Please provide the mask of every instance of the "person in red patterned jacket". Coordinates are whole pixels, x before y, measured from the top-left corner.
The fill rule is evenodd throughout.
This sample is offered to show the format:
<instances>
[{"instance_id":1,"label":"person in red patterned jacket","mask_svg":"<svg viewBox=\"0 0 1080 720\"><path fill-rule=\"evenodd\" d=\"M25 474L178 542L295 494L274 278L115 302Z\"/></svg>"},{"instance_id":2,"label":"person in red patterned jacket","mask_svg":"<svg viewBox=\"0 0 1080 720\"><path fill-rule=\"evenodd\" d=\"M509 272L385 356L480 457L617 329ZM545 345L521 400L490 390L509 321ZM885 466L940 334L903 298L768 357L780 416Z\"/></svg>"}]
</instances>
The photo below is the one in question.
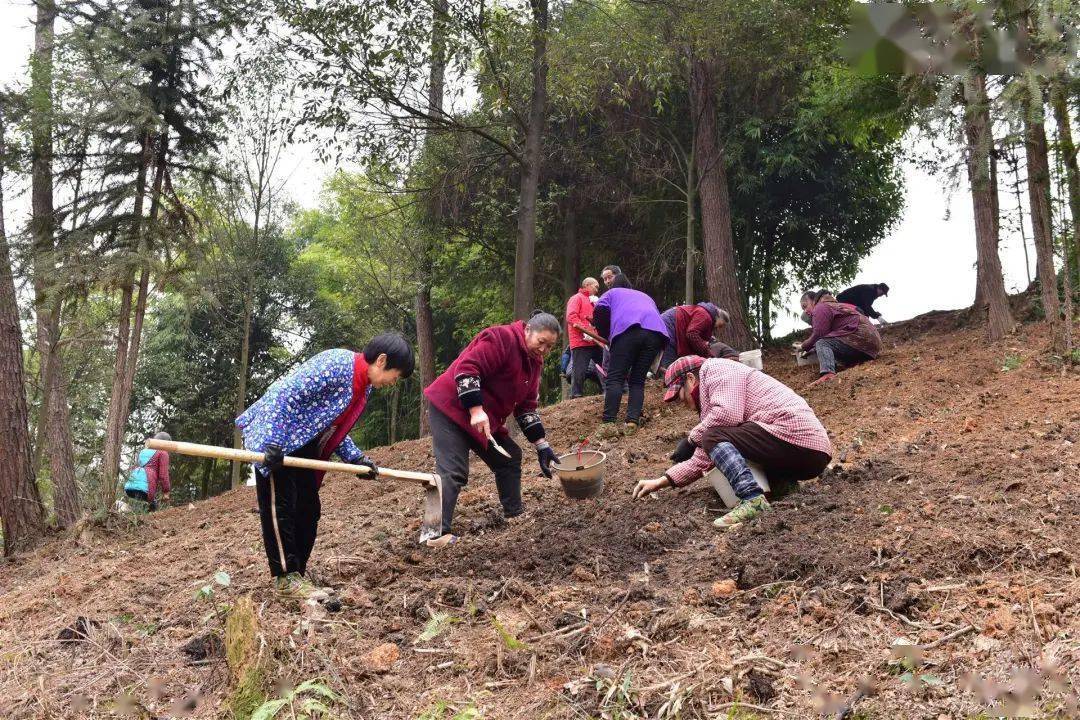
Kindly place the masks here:
<instances>
[{"instance_id":1,"label":"person in red patterned jacket","mask_svg":"<svg viewBox=\"0 0 1080 720\"><path fill-rule=\"evenodd\" d=\"M561 330L557 319L550 314L537 313L526 322L520 321L483 329L459 355L449 368L423 391L430 403L428 414L437 472L442 479L442 536L426 539L430 547L443 547L458 540L450 531L459 492L468 483L470 450L492 470L505 517L509 519L524 513L521 497L521 473L522 451L511 439L504 423L512 413L526 439L534 444L542 474L551 478L551 464L558 460L546 438L546 433L537 410L543 357L556 346Z\"/></svg>"},{"instance_id":2,"label":"person in red patterned jacket","mask_svg":"<svg viewBox=\"0 0 1080 720\"><path fill-rule=\"evenodd\" d=\"M825 429L805 400L781 382L762 372L732 360L681 357L669 366L665 379L665 401L681 400L688 406L700 412L700 421L681 442L670 458L678 463L668 469L660 479L638 481L633 493L634 497L643 497L667 486L683 487L701 478L715 466L723 472L741 503L714 522L718 527L727 528L752 519L768 509L769 505L747 464L747 460L760 464L768 476L790 480L804 480L819 476L831 459L832 447Z\"/></svg>"},{"instance_id":3,"label":"person in red patterned jacket","mask_svg":"<svg viewBox=\"0 0 1080 720\"><path fill-rule=\"evenodd\" d=\"M572 367L570 399L583 396L584 384L590 361L601 366L603 359L603 351L595 340L581 331L585 330L595 336L600 336L593 324L594 305L598 298L599 283L593 278L587 277L582 282L579 291L568 300L566 310L566 327L572 359Z\"/></svg>"}]
</instances>

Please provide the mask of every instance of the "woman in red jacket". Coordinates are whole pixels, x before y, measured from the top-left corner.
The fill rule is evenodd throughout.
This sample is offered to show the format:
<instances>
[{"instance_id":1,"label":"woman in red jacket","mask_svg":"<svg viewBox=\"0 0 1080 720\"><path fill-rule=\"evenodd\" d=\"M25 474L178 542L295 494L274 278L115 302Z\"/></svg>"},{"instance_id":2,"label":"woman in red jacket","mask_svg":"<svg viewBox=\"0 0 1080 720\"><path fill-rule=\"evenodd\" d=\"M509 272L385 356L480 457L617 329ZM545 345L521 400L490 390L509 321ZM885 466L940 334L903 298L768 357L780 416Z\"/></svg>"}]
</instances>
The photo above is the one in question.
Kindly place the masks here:
<instances>
[{"instance_id":1,"label":"woman in red jacket","mask_svg":"<svg viewBox=\"0 0 1080 720\"><path fill-rule=\"evenodd\" d=\"M512 518L524 513L521 498L521 471L522 451L511 439L505 426L506 419L513 414L524 436L535 445L541 470L546 477L551 477L550 464L558 459L546 439L545 429L537 412L540 377L544 356L556 346L561 329L556 318L548 313L537 313L527 322L519 321L482 330L442 375L423 391L430 404L429 419L437 472L443 480L442 537L427 539L428 546L442 547L458 540L450 531L458 495L468 481L470 450L492 470L505 517Z\"/></svg>"},{"instance_id":2,"label":"woman in red jacket","mask_svg":"<svg viewBox=\"0 0 1080 720\"><path fill-rule=\"evenodd\" d=\"M594 304L598 299L599 284L594 278L588 277L582 281L579 291L568 300L566 310L566 325L572 361L572 369L570 399L583 396L584 384L590 360L599 366L603 360L603 352L597 342L583 332L584 330L594 335L600 335L593 325Z\"/></svg>"}]
</instances>

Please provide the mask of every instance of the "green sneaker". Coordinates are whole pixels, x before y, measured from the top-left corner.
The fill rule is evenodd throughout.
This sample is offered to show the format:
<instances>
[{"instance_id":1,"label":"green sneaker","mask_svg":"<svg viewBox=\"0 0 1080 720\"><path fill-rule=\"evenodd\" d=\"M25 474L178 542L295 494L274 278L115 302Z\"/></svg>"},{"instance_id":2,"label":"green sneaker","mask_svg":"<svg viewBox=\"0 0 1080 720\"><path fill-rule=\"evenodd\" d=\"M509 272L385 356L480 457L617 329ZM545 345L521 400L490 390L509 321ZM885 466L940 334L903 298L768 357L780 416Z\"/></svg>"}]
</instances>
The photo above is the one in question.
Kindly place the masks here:
<instances>
[{"instance_id":1,"label":"green sneaker","mask_svg":"<svg viewBox=\"0 0 1080 720\"><path fill-rule=\"evenodd\" d=\"M770 509L770 505L764 495L760 495L752 499L742 501L733 509L724 515L714 520L714 526L723 529L729 529L735 526L753 519Z\"/></svg>"},{"instance_id":2,"label":"green sneaker","mask_svg":"<svg viewBox=\"0 0 1080 720\"><path fill-rule=\"evenodd\" d=\"M275 578L275 588L280 595L290 597L305 599L315 592L316 588L301 575L298 573L294 572L283 576Z\"/></svg>"},{"instance_id":3,"label":"green sneaker","mask_svg":"<svg viewBox=\"0 0 1080 720\"><path fill-rule=\"evenodd\" d=\"M606 440L611 440L623 436L623 431L619 424L612 422L604 422L595 430L592 436L597 439Z\"/></svg>"}]
</instances>

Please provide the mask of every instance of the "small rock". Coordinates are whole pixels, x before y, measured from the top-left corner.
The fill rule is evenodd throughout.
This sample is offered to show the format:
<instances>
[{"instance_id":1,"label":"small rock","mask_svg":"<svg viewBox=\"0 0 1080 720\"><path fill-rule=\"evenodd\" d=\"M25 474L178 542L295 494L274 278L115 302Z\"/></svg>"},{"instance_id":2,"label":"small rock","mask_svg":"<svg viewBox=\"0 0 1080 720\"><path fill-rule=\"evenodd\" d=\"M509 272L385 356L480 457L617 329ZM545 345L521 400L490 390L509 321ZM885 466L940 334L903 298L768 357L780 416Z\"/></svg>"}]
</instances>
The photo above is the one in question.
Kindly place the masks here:
<instances>
[{"instance_id":1,"label":"small rock","mask_svg":"<svg viewBox=\"0 0 1080 720\"><path fill-rule=\"evenodd\" d=\"M769 701L776 697L777 693L772 681L768 676L755 669L751 669L744 678L747 684L747 689L750 695L759 701L764 703Z\"/></svg>"},{"instance_id":2,"label":"small rock","mask_svg":"<svg viewBox=\"0 0 1080 720\"><path fill-rule=\"evenodd\" d=\"M200 661L215 657L219 657L224 655L224 646L220 637L214 633L207 633L193 638L179 648L181 652L189 656L192 661Z\"/></svg>"},{"instance_id":3,"label":"small rock","mask_svg":"<svg viewBox=\"0 0 1080 720\"><path fill-rule=\"evenodd\" d=\"M734 580L730 579L726 579L713 582L710 591L711 598L715 600L730 597L736 592L737 586Z\"/></svg>"},{"instance_id":4,"label":"small rock","mask_svg":"<svg viewBox=\"0 0 1080 720\"><path fill-rule=\"evenodd\" d=\"M650 533L656 533L662 531L662 525L658 522L654 521L647 524L643 527L643 530Z\"/></svg>"},{"instance_id":5,"label":"small rock","mask_svg":"<svg viewBox=\"0 0 1080 720\"><path fill-rule=\"evenodd\" d=\"M587 570L583 567L579 565L576 565L571 572L572 577L582 582L595 582L597 578L595 574Z\"/></svg>"},{"instance_id":6,"label":"small rock","mask_svg":"<svg viewBox=\"0 0 1080 720\"><path fill-rule=\"evenodd\" d=\"M991 614L984 626L983 634L993 638L1002 637L1007 637L1017 626L1018 622L1007 606L1001 606L995 612Z\"/></svg>"},{"instance_id":7,"label":"small rock","mask_svg":"<svg viewBox=\"0 0 1080 720\"><path fill-rule=\"evenodd\" d=\"M701 603L702 599L701 592L696 588L690 587L685 590L682 597L683 603L689 605L697 605Z\"/></svg>"},{"instance_id":8,"label":"small rock","mask_svg":"<svg viewBox=\"0 0 1080 720\"><path fill-rule=\"evenodd\" d=\"M357 585L348 588L342 596L342 600L350 606L358 608L370 608L374 607L374 603L369 594L365 589Z\"/></svg>"},{"instance_id":9,"label":"small rock","mask_svg":"<svg viewBox=\"0 0 1080 720\"><path fill-rule=\"evenodd\" d=\"M364 656L364 664L367 670L374 673L385 673L390 671L395 663L400 659L400 650L396 644L392 643L386 643L378 646Z\"/></svg>"}]
</instances>

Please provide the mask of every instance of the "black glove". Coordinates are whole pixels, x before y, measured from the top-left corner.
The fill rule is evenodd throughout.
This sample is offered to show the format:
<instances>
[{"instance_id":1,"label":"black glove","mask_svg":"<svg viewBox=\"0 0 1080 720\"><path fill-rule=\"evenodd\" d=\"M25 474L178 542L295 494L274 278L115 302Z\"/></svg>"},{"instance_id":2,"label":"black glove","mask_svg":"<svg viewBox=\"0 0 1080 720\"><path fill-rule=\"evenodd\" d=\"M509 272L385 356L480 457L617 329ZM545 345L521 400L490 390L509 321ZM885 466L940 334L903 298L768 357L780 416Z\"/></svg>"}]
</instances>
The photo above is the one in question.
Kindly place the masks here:
<instances>
[{"instance_id":1,"label":"black glove","mask_svg":"<svg viewBox=\"0 0 1080 720\"><path fill-rule=\"evenodd\" d=\"M262 464L266 469L268 473L272 473L283 465L284 455L281 447L275 444L267 444L264 449L264 459Z\"/></svg>"},{"instance_id":2,"label":"black glove","mask_svg":"<svg viewBox=\"0 0 1080 720\"><path fill-rule=\"evenodd\" d=\"M537 453L539 463L541 471L546 478L552 478L551 468L551 464L559 462L556 454L548 444L541 448L538 448Z\"/></svg>"},{"instance_id":3,"label":"black glove","mask_svg":"<svg viewBox=\"0 0 1080 720\"><path fill-rule=\"evenodd\" d=\"M364 466L370 468L371 472L364 477L375 479L379 476L379 468L370 458L362 454L359 458L352 463L360 466Z\"/></svg>"},{"instance_id":4,"label":"black glove","mask_svg":"<svg viewBox=\"0 0 1080 720\"><path fill-rule=\"evenodd\" d=\"M681 440L673 453L669 456L672 461L679 462L684 462L690 459L696 450L696 446L688 437Z\"/></svg>"}]
</instances>

